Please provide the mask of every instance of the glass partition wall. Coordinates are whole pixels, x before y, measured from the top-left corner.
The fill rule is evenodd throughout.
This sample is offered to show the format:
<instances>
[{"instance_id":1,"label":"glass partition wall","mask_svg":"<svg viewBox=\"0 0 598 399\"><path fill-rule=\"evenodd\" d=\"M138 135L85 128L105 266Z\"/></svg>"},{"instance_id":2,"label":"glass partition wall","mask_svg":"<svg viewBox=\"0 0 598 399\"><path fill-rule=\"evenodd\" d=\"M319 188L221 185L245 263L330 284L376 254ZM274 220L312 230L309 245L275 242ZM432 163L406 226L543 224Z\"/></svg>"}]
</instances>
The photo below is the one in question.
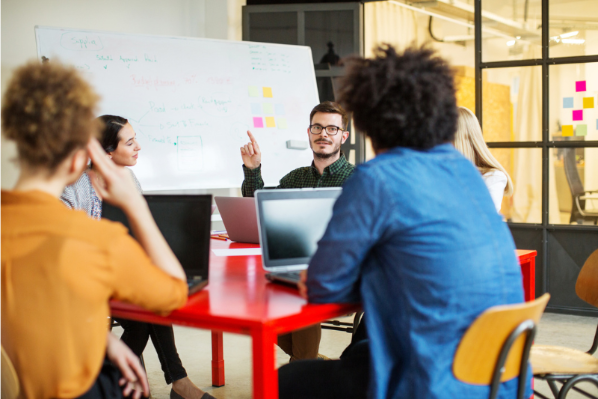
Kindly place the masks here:
<instances>
[{"instance_id":1,"label":"glass partition wall","mask_svg":"<svg viewBox=\"0 0 598 399\"><path fill-rule=\"evenodd\" d=\"M597 316L597 311L579 299L575 293L575 283L581 267L589 255L598 248L598 193L587 192L598 189L598 7L598 1L570 0L474 0L475 38L475 109L484 129L485 138L491 150L512 176L515 190L513 196L504 200L502 212L510 227L518 248L536 249L538 253L536 268L536 289L538 296L550 291L549 310ZM510 108L510 119L496 117L503 103ZM504 94L490 85L504 85Z\"/></svg>"}]
</instances>

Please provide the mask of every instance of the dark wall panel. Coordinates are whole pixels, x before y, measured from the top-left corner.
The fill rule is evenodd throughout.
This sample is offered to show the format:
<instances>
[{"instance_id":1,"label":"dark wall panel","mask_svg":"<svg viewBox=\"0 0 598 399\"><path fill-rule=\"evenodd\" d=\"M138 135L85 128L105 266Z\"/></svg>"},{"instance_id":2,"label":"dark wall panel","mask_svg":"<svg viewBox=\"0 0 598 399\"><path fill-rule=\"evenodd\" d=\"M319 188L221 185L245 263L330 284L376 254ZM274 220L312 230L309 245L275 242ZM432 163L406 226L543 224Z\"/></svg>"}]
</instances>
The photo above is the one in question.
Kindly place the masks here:
<instances>
[{"instance_id":1,"label":"dark wall panel","mask_svg":"<svg viewBox=\"0 0 598 399\"><path fill-rule=\"evenodd\" d=\"M598 248L598 231L578 231L548 230L547 283L547 288L551 295L549 306L562 310L589 310L598 313L598 309L579 299L575 292L576 280L583 265L591 253Z\"/></svg>"}]
</instances>

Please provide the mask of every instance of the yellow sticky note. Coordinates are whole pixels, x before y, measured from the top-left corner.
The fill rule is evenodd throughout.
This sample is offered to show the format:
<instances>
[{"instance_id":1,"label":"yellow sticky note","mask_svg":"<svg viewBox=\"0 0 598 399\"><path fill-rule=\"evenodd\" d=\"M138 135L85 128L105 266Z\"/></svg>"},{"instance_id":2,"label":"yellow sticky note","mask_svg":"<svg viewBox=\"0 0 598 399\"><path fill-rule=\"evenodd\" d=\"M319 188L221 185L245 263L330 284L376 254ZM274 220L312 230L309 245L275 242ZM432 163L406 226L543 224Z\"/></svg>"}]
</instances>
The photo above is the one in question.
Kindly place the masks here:
<instances>
[{"instance_id":1,"label":"yellow sticky note","mask_svg":"<svg viewBox=\"0 0 598 399\"><path fill-rule=\"evenodd\" d=\"M286 118L282 117L278 117L280 118L277 118L277 122L279 130L280 129L287 129L288 127Z\"/></svg>"},{"instance_id":2,"label":"yellow sticky note","mask_svg":"<svg viewBox=\"0 0 598 399\"><path fill-rule=\"evenodd\" d=\"M263 97L272 98L273 96L272 92L272 88L270 87L263 87Z\"/></svg>"},{"instance_id":3,"label":"yellow sticky note","mask_svg":"<svg viewBox=\"0 0 598 399\"><path fill-rule=\"evenodd\" d=\"M573 131L574 133L573 126L574 125L563 125L562 128L562 136L564 137L569 136L573 136Z\"/></svg>"},{"instance_id":4,"label":"yellow sticky note","mask_svg":"<svg viewBox=\"0 0 598 399\"><path fill-rule=\"evenodd\" d=\"M594 97L584 97L583 100L583 107L584 109L589 108L594 108Z\"/></svg>"},{"instance_id":5,"label":"yellow sticky note","mask_svg":"<svg viewBox=\"0 0 598 399\"><path fill-rule=\"evenodd\" d=\"M276 126L275 122L275 118L273 117L266 117L266 127L274 127Z\"/></svg>"}]
</instances>

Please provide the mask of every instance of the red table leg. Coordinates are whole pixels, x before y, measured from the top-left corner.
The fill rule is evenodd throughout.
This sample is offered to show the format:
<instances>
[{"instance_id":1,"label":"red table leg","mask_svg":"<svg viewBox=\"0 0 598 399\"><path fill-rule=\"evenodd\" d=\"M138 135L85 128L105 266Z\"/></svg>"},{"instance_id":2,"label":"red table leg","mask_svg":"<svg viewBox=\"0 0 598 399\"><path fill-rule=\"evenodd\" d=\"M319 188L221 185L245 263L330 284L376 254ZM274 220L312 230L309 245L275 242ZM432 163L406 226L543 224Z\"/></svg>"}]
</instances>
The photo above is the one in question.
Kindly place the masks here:
<instances>
[{"instance_id":1,"label":"red table leg","mask_svg":"<svg viewBox=\"0 0 598 399\"><path fill-rule=\"evenodd\" d=\"M253 399L278 399L278 377L275 365L275 345L277 337L273 330L267 326L261 326L252 330L253 368Z\"/></svg>"},{"instance_id":2,"label":"red table leg","mask_svg":"<svg viewBox=\"0 0 598 399\"><path fill-rule=\"evenodd\" d=\"M224 369L223 348L223 333L218 331L212 331L212 385L215 387L220 387L225 385L225 373Z\"/></svg>"},{"instance_id":3,"label":"red table leg","mask_svg":"<svg viewBox=\"0 0 598 399\"><path fill-rule=\"evenodd\" d=\"M532 258L521 264L521 269L523 278L524 298L526 302L530 301L535 299L535 259L533 256Z\"/></svg>"}]
</instances>

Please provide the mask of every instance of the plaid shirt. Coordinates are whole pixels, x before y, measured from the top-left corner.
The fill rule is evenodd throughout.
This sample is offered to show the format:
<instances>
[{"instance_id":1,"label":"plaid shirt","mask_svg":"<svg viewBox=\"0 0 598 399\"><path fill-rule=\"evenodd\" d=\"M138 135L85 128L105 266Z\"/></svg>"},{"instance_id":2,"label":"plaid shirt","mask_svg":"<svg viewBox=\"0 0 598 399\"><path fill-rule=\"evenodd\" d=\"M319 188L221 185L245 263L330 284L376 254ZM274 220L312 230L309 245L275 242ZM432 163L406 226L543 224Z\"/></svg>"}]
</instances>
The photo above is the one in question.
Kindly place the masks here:
<instances>
[{"instance_id":1,"label":"plaid shirt","mask_svg":"<svg viewBox=\"0 0 598 399\"><path fill-rule=\"evenodd\" d=\"M349 163L346 159L344 153L341 152L339 159L329 166L324 169L324 173L321 175L315 166L313 160L311 166L298 168L292 171L281 179L279 185L275 188L305 188L328 187L338 187L342 186L346 179L350 177L354 170L355 166ZM253 170L247 168L243 164L243 169L245 178L242 185L242 193L244 197L253 197L254 191L264 188L264 184L261 174L261 165Z\"/></svg>"}]
</instances>

